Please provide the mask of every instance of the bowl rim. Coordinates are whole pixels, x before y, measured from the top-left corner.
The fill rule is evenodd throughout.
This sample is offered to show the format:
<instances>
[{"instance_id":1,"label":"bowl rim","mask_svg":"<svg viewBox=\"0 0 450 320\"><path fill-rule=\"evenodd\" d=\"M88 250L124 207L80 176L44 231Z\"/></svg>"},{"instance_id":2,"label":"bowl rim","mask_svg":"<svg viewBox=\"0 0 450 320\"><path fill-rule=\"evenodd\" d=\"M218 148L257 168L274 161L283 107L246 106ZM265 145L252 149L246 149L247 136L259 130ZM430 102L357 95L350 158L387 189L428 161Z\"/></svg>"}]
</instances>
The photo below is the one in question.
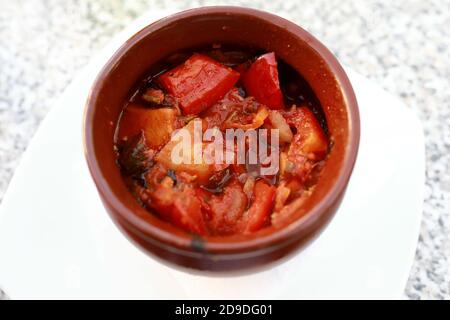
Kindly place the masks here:
<instances>
[{"instance_id":1,"label":"bowl rim","mask_svg":"<svg viewBox=\"0 0 450 320\"><path fill-rule=\"evenodd\" d=\"M344 192L351 175L357 156L360 137L360 119L357 100L348 76L336 58L321 42L308 32L293 22L271 13L251 8L234 6L210 6L186 10L170 15L153 22L137 32L121 45L102 68L92 85L85 106L83 124L83 137L84 151L88 166L99 193L105 205L107 205L119 215L120 221L139 234L148 241L152 242L175 252L198 251L192 244L193 236L187 233L174 233L170 230L165 230L140 218L117 198L102 173L101 166L95 154L93 131L94 122L95 106L103 81L119 62L120 58L149 34L178 20L200 15L219 14L229 14L248 15L282 27L287 31L307 41L308 46L315 51L327 65L339 86L343 96L344 103L347 107L349 130L349 140L344 152L344 159L340 174L326 194L302 217L279 229L267 234L259 233L242 236L214 237L201 237L207 240L201 243L202 252L225 254L238 253L249 253L256 250L272 250L274 246L282 245L308 234L308 230L322 218L328 218L335 213L330 209Z\"/></svg>"}]
</instances>

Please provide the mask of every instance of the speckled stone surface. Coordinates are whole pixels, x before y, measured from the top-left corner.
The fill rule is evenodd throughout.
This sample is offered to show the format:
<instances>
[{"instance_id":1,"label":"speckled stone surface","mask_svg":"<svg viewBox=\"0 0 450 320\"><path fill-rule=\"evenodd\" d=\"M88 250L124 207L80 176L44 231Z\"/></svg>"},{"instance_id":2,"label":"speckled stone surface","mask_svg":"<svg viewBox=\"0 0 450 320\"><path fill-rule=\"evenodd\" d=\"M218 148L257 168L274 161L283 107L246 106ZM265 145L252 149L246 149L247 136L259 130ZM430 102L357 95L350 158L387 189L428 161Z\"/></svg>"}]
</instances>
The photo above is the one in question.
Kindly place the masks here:
<instances>
[{"instance_id":1,"label":"speckled stone surface","mask_svg":"<svg viewBox=\"0 0 450 320\"><path fill-rule=\"evenodd\" d=\"M342 62L376 82L388 91L402 99L422 120L426 139L426 183L423 221L415 260L405 292L405 297L412 299L450 299L450 9L450 0L353 1L337 0L306 1L300 0L264 1L112 1L102 0L38 1L0 1L0 202L24 150L33 134L53 103L81 67L120 30L146 10L170 8L184 9L206 5L223 4L243 5L264 9L287 16L311 32L327 45ZM0 299L6 297L0 292Z\"/></svg>"}]
</instances>

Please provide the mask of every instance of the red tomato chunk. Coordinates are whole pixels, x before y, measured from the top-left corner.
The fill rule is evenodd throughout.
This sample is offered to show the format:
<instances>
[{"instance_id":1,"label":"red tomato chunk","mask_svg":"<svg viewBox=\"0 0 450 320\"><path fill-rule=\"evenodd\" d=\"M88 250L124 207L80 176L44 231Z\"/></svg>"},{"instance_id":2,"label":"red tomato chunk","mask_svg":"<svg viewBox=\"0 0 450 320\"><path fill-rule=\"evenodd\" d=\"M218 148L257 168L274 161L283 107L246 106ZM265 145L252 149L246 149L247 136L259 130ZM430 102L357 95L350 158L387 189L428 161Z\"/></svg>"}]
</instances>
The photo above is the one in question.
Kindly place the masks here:
<instances>
[{"instance_id":1,"label":"red tomato chunk","mask_svg":"<svg viewBox=\"0 0 450 320\"><path fill-rule=\"evenodd\" d=\"M214 195L209 198L210 216L209 226L213 234L224 235L236 233L237 224L241 218L247 205L247 198L242 189L242 186L236 181L229 184L224 190L222 195Z\"/></svg>"},{"instance_id":2,"label":"red tomato chunk","mask_svg":"<svg viewBox=\"0 0 450 320\"><path fill-rule=\"evenodd\" d=\"M221 64L206 56L199 54L194 54L183 64L161 75L158 80L162 87L177 98L184 113L187 114L197 114L211 106L225 95L235 85L239 78L239 73Z\"/></svg>"},{"instance_id":3,"label":"red tomato chunk","mask_svg":"<svg viewBox=\"0 0 450 320\"><path fill-rule=\"evenodd\" d=\"M283 96L280 87L277 65L275 54L272 52L261 56L252 64L243 77L243 83L248 94L254 97L258 101L271 109L283 109Z\"/></svg>"},{"instance_id":4,"label":"red tomato chunk","mask_svg":"<svg viewBox=\"0 0 450 320\"><path fill-rule=\"evenodd\" d=\"M276 188L274 186L270 186L262 180L256 182L254 187L252 204L248 211L245 213L241 223L243 233L250 233L256 231L260 229L269 223L269 219L273 206Z\"/></svg>"}]
</instances>

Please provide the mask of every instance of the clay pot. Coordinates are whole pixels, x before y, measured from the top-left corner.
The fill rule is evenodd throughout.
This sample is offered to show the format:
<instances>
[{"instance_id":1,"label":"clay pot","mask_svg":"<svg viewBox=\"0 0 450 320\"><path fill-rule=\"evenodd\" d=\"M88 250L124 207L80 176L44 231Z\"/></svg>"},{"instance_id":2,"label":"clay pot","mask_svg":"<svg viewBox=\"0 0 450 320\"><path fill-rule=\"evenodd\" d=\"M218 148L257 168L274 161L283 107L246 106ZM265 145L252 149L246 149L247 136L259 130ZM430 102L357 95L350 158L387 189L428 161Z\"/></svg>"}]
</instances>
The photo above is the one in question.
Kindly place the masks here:
<instances>
[{"instance_id":1,"label":"clay pot","mask_svg":"<svg viewBox=\"0 0 450 320\"><path fill-rule=\"evenodd\" d=\"M267 266L303 247L322 230L334 215L343 197L356 159L360 134L360 123L357 102L347 75L332 53L308 32L291 22L269 13L241 7L206 7L186 11L167 17L151 24L140 31L123 44L102 69L93 86L87 102L85 116L85 151L90 170L104 205L111 217L125 234L144 251L171 264L199 270L226 271L248 271L254 268ZM267 51L274 51L278 57L296 69L308 82L321 102L333 145L327 162L313 193L306 201L295 217L281 228L269 227L250 235L240 235L224 237L200 237L191 235L161 220L141 207L127 188L120 173L113 148L114 133L121 110L133 87L156 62L169 55L187 49L205 46L214 43L225 43L254 47Z\"/></svg>"}]
</instances>

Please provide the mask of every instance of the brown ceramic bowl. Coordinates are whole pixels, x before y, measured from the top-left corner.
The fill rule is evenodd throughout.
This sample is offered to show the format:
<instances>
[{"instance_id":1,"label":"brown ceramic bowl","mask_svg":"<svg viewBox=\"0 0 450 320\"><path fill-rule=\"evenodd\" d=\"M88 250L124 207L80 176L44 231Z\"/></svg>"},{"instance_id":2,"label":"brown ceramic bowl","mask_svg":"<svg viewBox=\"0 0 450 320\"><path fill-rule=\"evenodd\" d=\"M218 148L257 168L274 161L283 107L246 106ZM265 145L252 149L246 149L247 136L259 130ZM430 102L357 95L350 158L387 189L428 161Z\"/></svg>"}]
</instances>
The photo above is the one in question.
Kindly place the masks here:
<instances>
[{"instance_id":1,"label":"brown ceramic bowl","mask_svg":"<svg viewBox=\"0 0 450 320\"><path fill-rule=\"evenodd\" d=\"M144 251L172 264L199 270L228 271L262 267L279 260L302 247L322 230L335 213L342 199L356 159L360 133L360 123L357 103L351 84L339 62L317 39L296 24L269 13L241 7L206 7L186 11L167 17L149 25L130 38L111 58L103 68L92 87L87 103L85 117L85 151L90 170L104 205L112 218L123 232ZM127 188L121 176L113 149L113 137L120 112L133 87L146 73L153 64L172 53L213 43L224 43L255 47L268 51L274 51L278 57L294 67L308 82L321 102L333 144L328 160L314 191L296 217L282 228L268 227L250 235L240 235L225 237L203 237L193 236L161 220L141 207Z\"/></svg>"}]
</instances>

